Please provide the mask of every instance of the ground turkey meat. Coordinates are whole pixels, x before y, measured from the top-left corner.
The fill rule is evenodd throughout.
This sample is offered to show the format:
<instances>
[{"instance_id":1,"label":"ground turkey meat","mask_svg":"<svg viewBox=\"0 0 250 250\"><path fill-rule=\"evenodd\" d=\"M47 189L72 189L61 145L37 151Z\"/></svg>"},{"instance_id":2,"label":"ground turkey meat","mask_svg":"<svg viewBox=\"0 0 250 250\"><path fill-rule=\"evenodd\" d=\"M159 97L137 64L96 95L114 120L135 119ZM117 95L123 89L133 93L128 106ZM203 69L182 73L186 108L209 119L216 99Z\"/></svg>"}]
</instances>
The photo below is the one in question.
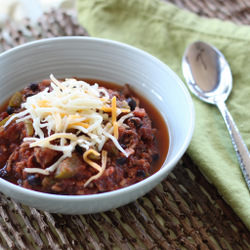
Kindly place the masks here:
<instances>
[{"instance_id":1,"label":"ground turkey meat","mask_svg":"<svg viewBox=\"0 0 250 250\"><path fill-rule=\"evenodd\" d=\"M92 176L97 174L97 170L89 166L82 158L83 149L79 147L74 151L71 158L67 158L62 161L55 172L48 175L26 173L24 168L40 168L45 169L57 161L63 153L46 148L34 147L29 147L29 142L23 142L23 138L27 136L25 124L23 122L17 123L13 121L5 128L0 126L0 166L1 168L0 173L1 177L13 182L23 187L43 192L62 194L89 194L105 192L122 188L138 182L142 180L151 174L151 166L153 161L158 158L158 150L156 146L155 137L156 130L152 126L151 122L145 109L139 107L139 100L132 96L128 86L120 91L108 89L109 96L117 96L117 106L122 105L125 99L133 112L133 116L125 120L124 124L119 127L119 136L118 141L130 157L125 157L117 148L110 139L105 143L103 148L108 152L107 164L104 173L97 179L91 182L88 186L84 187L84 183ZM29 96L33 95L41 91L46 87L50 87L48 81L44 81L38 84L34 82L22 91L24 101ZM7 117L9 113L3 112L0 115L1 120ZM97 164L101 164L100 159L96 159ZM16 113L20 108L11 111Z\"/></svg>"},{"instance_id":2,"label":"ground turkey meat","mask_svg":"<svg viewBox=\"0 0 250 250\"><path fill-rule=\"evenodd\" d=\"M0 167L3 168L12 152L17 148L18 148L22 141L25 136L26 138L26 130L24 124L25 123L16 123L12 122L7 128L0 127Z\"/></svg>"}]
</instances>

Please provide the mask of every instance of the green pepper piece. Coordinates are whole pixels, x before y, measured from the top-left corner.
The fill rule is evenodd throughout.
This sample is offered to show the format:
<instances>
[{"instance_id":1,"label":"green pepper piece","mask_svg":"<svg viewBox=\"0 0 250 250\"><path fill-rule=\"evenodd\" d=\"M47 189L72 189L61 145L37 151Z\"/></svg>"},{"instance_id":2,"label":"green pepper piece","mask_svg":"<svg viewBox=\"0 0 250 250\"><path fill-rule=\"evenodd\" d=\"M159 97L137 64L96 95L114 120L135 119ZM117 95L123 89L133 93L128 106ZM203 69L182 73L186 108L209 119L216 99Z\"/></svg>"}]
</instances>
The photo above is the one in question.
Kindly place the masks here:
<instances>
[{"instance_id":1,"label":"green pepper piece","mask_svg":"<svg viewBox=\"0 0 250 250\"><path fill-rule=\"evenodd\" d=\"M5 118L0 122L0 126L4 126L7 121L9 120L12 115L10 115Z\"/></svg>"},{"instance_id":2,"label":"green pepper piece","mask_svg":"<svg viewBox=\"0 0 250 250\"><path fill-rule=\"evenodd\" d=\"M13 107L17 108L21 106L22 100L22 94L20 92L16 92L11 98L9 102L9 106L12 107Z\"/></svg>"},{"instance_id":3,"label":"green pepper piece","mask_svg":"<svg viewBox=\"0 0 250 250\"><path fill-rule=\"evenodd\" d=\"M64 179L73 177L77 172L77 169L82 163L79 157L75 152L73 155L72 153L72 157L68 158L67 158L60 163L57 170L55 174L55 178L58 179Z\"/></svg>"},{"instance_id":4,"label":"green pepper piece","mask_svg":"<svg viewBox=\"0 0 250 250\"><path fill-rule=\"evenodd\" d=\"M62 167L63 166L59 167L57 172L56 173L55 178L58 179L64 179L73 177L75 175L75 171L73 171L73 169L69 167L64 166Z\"/></svg>"},{"instance_id":5,"label":"green pepper piece","mask_svg":"<svg viewBox=\"0 0 250 250\"><path fill-rule=\"evenodd\" d=\"M88 159L93 160L99 160L100 158L100 156L95 155L92 153L88 155Z\"/></svg>"}]
</instances>

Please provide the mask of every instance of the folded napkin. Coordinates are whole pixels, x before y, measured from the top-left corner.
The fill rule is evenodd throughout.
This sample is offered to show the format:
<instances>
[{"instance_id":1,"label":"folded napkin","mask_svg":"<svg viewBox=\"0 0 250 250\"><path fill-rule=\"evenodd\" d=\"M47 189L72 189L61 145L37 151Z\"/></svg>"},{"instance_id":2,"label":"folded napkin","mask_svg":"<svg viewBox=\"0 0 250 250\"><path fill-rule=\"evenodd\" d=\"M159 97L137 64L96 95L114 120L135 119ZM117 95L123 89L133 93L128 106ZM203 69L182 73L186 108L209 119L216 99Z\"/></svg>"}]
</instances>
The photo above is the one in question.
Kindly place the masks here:
<instances>
[{"instance_id":1,"label":"folded napkin","mask_svg":"<svg viewBox=\"0 0 250 250\"><path fill-rule=\"evenodd\" d=\"M196 15L177 8L173 5L157 0L78 0L78 18L81 24L87 29L91 36L106 38L115 40L130 44L146 51L157 57L168 65L183 79L181 68L181 61L184 50L191 43L197 40L201 40L212 44L222 51L231 66L234 80L233 91L227 102L230 111L249 149L250 147L250 74L250 27L244 26L238 26L232 23L213 19L202 18ZM188 153L208 180L215 185L218 191L239 216L250 230L250 194L242 176L231 141L222 117L216 107L202 102L193 96L196 113L196 125L194 135Z\"/></svg>"}]
</instances>

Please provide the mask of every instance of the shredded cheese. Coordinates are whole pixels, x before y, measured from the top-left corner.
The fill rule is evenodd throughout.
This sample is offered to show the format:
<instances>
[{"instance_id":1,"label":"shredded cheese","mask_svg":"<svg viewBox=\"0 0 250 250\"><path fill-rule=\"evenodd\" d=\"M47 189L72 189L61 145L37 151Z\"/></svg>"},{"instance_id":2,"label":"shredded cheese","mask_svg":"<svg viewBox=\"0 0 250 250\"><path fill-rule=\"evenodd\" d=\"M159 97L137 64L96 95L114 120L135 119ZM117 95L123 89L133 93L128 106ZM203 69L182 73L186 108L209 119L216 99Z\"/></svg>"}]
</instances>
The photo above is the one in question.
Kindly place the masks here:
<instances>
[{"instance_id":1,"label":"shredded cheese","mask_svg":"<svg viewBox=\"0 0 250 250\"><path fill-rule=\"evenodd\" d=\"M32 168L25 168L24 170L29 173L37 173L47 175L56 170L61 162L67 157L71 157L77 144L84 149L83 160L90 166L99 172L86 181L85 186L102 175L106 167L107 159L107 152L102 150L103 146L108 139L111 139L118 150L128 157L128 153L122 148L118 141L119 135L119 126L122 126L125 120L133 115L130 109L117 107L116 95L110 99L108 92L97 84L91 85L83 81L74 79L65 79L65 81L60 81L50 74L51 84L51 89L47 88L35 95L28 97L21 107L23 111L16 114L12 115L5 125L6 128L12 121L20 122L31 119L34 130L34 136L23 140L29 142L30 147L45 147L62 152L62 156L52 165L46 169ZM88 158L92 154L101 158L102 166ZM123 114L117 121L117 115Z\"/></svg>"},{"instance_id":2,"label":"shredded cheese","mask_svg":"<svg viewBox=\"0 0 250 250\"><path fill-rule=\"evenodd\" d=\"M116 114L117 110L116 105L116 97L115 95L112 99L112 121L113 125L115 121L116 123Z\"/></svg>"},{"instance_id":3,"label":"shredded cheese","mask_svg":"<svg viewBox=\"0 0 250 250\"><path fill-rule=\"evenodd\" d=\"M81 122L76 122L71 124L70 125L69 123L68 128L74 128L76 126L82 126L84 128L88 128L89 126L89 124Z\"/></svg>"},{"instance_id":4,"label":"shredded cheese","mask_svg":"<svg viewBox=\"0 0 250 250\"><path fill-rule=\"evenodd\" d=\"M106 167L107 161L107 151L103 150L102 153L102 165L101 169L98 174L95 175L89 178L84 185L85 188L91 181L92 181L99 178L100 177L101 177Z\"/></svg>"},{"instance_id":5,"label":"shredded cheese","mask_svg":"<svg viewBox=\"0 0 250 250\"><path fill-rule=\"evenodd\" d=\"M89 151L85 151L85 154L84 152L83 157L84 161L94 168L98 171L100 172L101 171L101 167L96 163L93 161L89 159L88 158L89 155L92 154L95 156L99 157L100 155L101 154L96 151L92 149L87 150Z\"/></svg>"},{"instance_id":6,"label":"shredded cheese","mask_svg":"<svg viewBox=\"0 0 250 250\"><path fill-rule=\"evenodd\" d=\"M119 136L118 128L118 124L115 120L113 123L114 131L114 136L117 140Z\"/></svg>"},{"instance_id":7,"label":"shredded cheese","mask_svg":"<svg viewBox=\"0 0 250 250\"><path fill-rule=\"evenodd\" d=\"M119 136L118 131L118 126L116 120L117 112L116 101L116 97L115 95L112 99L112 122L114 129L114 136L117 140Z\"/></svg>"}]
</instances>

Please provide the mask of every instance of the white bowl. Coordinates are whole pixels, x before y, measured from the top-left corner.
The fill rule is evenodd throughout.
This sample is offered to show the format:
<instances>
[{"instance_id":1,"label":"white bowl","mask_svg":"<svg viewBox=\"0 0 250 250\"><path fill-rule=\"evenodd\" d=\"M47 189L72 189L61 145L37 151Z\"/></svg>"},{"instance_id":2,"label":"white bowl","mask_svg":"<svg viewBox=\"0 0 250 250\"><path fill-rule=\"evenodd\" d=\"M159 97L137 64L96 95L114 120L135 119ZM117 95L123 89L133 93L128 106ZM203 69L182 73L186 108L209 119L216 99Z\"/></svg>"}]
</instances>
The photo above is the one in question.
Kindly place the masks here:
<instances>
[{"instance_id":1,"label":"white bowl","mask_svg":"<svg viewBox=\"0 0 250 250\"><path fill-rule=\"evenodd\" d=\"M130 83L135 91L146 97L161 113L167 124L170 136L170 146L167 158L159 171L141 182L119 190L99 194L78 196L49 194L25 189L0 178L0 190L6 195L21 203L43 210L56 213L73 214L82 214L100 212L121 206L135 200L149 191L162 181L171 171L187 149L193 133L194 125L194 107L189 93L180 79L169 67L151 55L143 51L119 42L101 39L85 37L64 37L58 38L46 39L28 43L10 50L0 55L0 104L15 91L22 89L29 83L47 78L51 72L58 78L71 77L92 78L114 82L119 84Z\"/></svg>"}]
</instances>

